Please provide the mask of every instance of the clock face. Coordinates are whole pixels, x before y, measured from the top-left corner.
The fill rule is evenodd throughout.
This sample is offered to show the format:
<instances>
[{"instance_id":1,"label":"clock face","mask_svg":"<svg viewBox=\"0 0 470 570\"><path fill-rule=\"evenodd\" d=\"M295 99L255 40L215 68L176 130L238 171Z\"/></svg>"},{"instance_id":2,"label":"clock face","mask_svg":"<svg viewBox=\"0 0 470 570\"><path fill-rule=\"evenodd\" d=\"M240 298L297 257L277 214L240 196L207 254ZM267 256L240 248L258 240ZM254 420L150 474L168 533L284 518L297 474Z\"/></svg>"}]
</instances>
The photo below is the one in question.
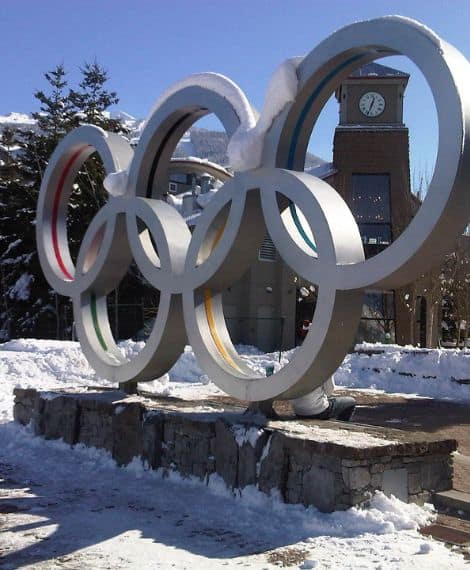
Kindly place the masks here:
<instances>
[{"instance_id":1,"label":"clock face","mask_svg":"<svg viewBox=\"0 0 470 570\"><path fill-rule=\"evenodd\" d=\"M376 117L380 115L384 111L385 107L385 102L384 97L380 94L376 92L367 92L360 97L359 104L359 109L365 116L370 117Z\"/></svg>"}]
</instances>

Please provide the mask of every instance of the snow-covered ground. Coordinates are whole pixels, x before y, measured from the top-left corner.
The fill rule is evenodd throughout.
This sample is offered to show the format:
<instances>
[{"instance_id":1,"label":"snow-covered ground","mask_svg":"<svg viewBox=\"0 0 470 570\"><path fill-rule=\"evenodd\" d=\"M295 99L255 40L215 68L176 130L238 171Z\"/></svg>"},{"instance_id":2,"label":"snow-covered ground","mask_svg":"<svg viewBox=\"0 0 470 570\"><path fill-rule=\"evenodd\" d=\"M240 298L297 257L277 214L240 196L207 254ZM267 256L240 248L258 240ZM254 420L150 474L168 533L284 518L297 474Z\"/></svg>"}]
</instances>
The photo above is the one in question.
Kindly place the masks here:
<instances>
[{"instance_id":1,"label":"snow-covered ground","mask_svg":"<svg viewBox=\"0 0 470 570\"><path fill-rule=\"evenodd\" d=\"M56 387L101 384L87 363L77 343L18 339L0 346L0 508L0 558L0 568L143 568L205 569L249 567L254 569L275 568L277 563L301 568L465 568L463 558L443 545L421 536L416 529L433 518L431 511L377 494L368 507L330 514L322 514L312 508L282 504L277 497L267 497L253 488L246 488L240 496L233 496L216 476L207 485L196 480L179 478L175 473L164 479L161 473L147 471L136 461L124 469L118 468L106 453L78 445L72 449L61 442L44 441L12 422L12 388L17 385L48 389ZM145 386L157 392L192 398L202 398L219 392L201 372L189 346L168 376ZM348 357L337 375L341 383L351 386L358 371L364 368L362 358L357 355ZM390 384L377 384L377 374L362 371L360 381L365 388L375 386L396 392L392 377L405 378L411 385L416 379L390 372ZM279 355L264 355L249 347L240 347L250 365L261 371ZM447 351L434 361L449 360L445 370L461 365L453 361L463 358L468 362L466 353ZM470 389L455 383L443 380L441 397L462 397L454 389ZM396 371L397 348L388 347L384 359L390 359ZM130 354L139 347L128 342L123 349ZM420 377L416 385L407 392L422 392ZM286 352L281 360L286 361L293 356ZM407 386L398 385L400 392Z\"/></svg>"},{"instance_id":2,"label":"snow-covered ground","mask_svg":"<svg viewBox=\"0 0 470 570\"><path fill-rule=\"evenodd\" d=\"M422 349L409 346L370 344L365 343L355 348L364 351L385 351L380 354L374 354L354 353L347 356L335 375L335 380L338 385L353 388L370 388L384 391L388 393L401 393L470 403L470 385L458 381L465 381L470 382L470 350L448 349Z\"/></svg>"}]
</instances>

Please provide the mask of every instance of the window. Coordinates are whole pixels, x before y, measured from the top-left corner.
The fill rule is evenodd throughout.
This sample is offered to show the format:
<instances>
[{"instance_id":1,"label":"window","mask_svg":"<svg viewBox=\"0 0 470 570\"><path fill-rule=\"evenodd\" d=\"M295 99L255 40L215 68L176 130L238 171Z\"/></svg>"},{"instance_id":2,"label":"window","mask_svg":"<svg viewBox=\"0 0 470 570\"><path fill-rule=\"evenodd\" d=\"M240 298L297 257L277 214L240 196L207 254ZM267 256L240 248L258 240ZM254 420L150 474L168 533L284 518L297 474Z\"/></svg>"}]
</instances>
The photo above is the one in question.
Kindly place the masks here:
<instances>
[{"instance_id":1,"label":"window","mask_svg":"<svg viewBox=\"0 0 470 570\"><path fill-rule=\"evenodd\" d=\"M170 182L169 185L169 192L172 193L177 193L178 189L178 184L174 182Z\"/></svg>"},{"instance_id":2,"label":"window","mask_svg":"<svg viewBox=\"0 0 470 570\"><path fill-rule=\"evenodd\" d=\"M369 257L382 250L392 242L390 195L390 174L352 174L351 209L358 225L365 248L366 257Z\"/></svg>"},{"instance_id":3,"label":"window","mask_svg":"<svg viewBox=\"0 0 470 570\"><path fill-rule=\"evenodd\" d=\"M364 295L362 315L357 338L357 342L395 342L395 300L393 291L379 291L367 290Z\"/></svg>"},{"instance_id":4,"label":"window","mask_svg":"<svg viewBox=\"0 0 470 570\"><path fill-rule=\"evenodd\" d=\"M179 183L180 184L191 185L192 180L193 176L192 174L187 174L180 172L176 172L172 171L170 175L170 178L171 182Z\"/></svg>"},{"instance_id":5,"label":"window","mask_svg":"<svg viewBox=\"0 0 470 570\"><path fill-rule=\"evenodd\" d=\"M277 261L277 253L274 245L269 235L267 233L259 250L259 261L268 261L273 262Z\"/></svg>"}]
</instances>

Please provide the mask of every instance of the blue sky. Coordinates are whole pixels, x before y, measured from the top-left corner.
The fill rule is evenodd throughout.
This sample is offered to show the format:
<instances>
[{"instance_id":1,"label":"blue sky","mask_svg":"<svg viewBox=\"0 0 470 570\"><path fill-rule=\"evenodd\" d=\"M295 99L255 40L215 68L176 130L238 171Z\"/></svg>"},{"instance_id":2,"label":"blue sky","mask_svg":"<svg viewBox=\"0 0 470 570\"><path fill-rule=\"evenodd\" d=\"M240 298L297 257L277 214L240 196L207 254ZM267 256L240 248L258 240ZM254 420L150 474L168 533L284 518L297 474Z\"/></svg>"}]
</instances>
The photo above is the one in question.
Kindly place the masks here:
<instances>
[{"instance_id":1,"label":"blue sky","mask_svg":"<svg viewBox=\"0 0 470 570\"><path fill-rule=\"evenodd\" d=\"M470 60L470 0L328 0L252 1L218 0L181 1L149 0L77 0L73 2L65 0L17 0L2 2L0 10L2 29L0 44L4 71L0 100L0 115L12 111L29 112L38 108L33 96L34 89L45 88L43 72L62 62L69 71L71 83L77 78L80 64L96 59L109 70L110 85L121 97L117 108L144 118L158 95L173 82L191 73L202 71L216 71L227 75L239 84L256 107L261 108L266 86L273 69L286 58L307 53L321 40L338 28L354 21L390 14L400 14L420 20L462 51ZM405 119L410 129L412 156L412 175L432 168L437 140L437 133L431 96L423 82L414 78L407 92ZM312 150L325 158L329 158L334 127L337 120L336 106L331 104L319 123L318 134L312 142ZM401 58L383 62L413 72L413 68Z\"/></svg>"}]
</instances>

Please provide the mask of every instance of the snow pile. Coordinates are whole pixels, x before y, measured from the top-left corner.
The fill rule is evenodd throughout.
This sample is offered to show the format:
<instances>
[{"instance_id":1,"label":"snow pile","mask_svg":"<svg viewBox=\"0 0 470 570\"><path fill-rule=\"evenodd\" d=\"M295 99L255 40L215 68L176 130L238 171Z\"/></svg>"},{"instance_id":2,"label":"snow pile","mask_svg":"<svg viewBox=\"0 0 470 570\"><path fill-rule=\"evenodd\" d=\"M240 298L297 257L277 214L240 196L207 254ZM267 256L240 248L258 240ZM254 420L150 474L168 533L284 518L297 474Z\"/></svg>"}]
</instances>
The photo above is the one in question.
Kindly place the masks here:
<instances>
[{"instance_id":1,"label":"snow pile","mask_svg":"<svg viewBox=\"0 0 470 570\"><path fill-rule=\"evenodd\" d=\"M248 566L256 570L277 568L268 555L274 550L282 554L284 547L303 552L308 567L333 568L380 567L405 568L451 567L465 568L462 557L449 551L443 544L435 543L419 535L416 529L435 520L435 514L430 507L423 508L376 493L366 506L327 514L299 505L284 504L277 494L267 495L249 486L235 495L215 473L205 483L194 477L186 478L173 471L152 471L136 459L125 468L118 468L107 452L78 445L71 448L62 442L33 437L29 430L10 423L0 425L0 460L3 465L13 465L15 481L21 481L28 491L21 499L23 506L32 505L15 516L10 525L4 524L4 541L17 555L4 550L4 562L18 568L24 560L49 560L60 555L86 557L71 560L72 567L88 567L153 568L156 559L165 570L172 567L196 569Z\"/></svg>"},{"instance_id":2,"label":"snow pile","mask_svg":"<svg viewBox=\"0 0 470 570\"><path fill-rule=\"evenodd\" d=\"M172 380L181 381L191 383L200 382L202 381L207 383L207 378L198 365L194 352L190 346L186 346L184 351L176 363L169 372L170 378Z\"/></svg>"},{"instance_id":3,"label":"snow pile","mask_svg":"<svg viewBox=\"0 0 470 570\"><path fill-rule=\"evenodd\" d=\"M450 399L462 402L470 402L470 385L457 383L453 378L464 379L470 377L470 350L444 349L425 350L394 345L365 344L355 347L382 353L369 355L358 353L348 354L335 375L335 383L340 387L382 390L389 393L410 394L441 399ZM86 360L78 343L69 341L53 341L22 339L0 344L0 404L11 413L12 389L16 384L46 390L67 386L115 386L108 381L98 378ZM210 380L200 368L192 348L188 345L169 373L158 379L139 385L142 389L160 395L179 397L185 399L202 399L223 393ZM253 371L254 375L263 376L272 368L275 372L287 365L295 355L295 349L278 353L262 353L256 347L238 344L237 349L241 357ZM119 344L124 356L129 359L135 357L143 347L145 343L128 340Z\"/></svg>"},{"instance_id":4,"label":"snow pile","mask_svg":"<svg viewBox=\"0 0 470 570\"><path fill-rule=\"evenodd\" d=\"M262 111L256 125L247 128L246 124L241 124L230 140L227 150L230 165L234 170L243 171L260 167L265 135L271 127L275 118L279 115L288 104L294 101L297 94L298 84L297 68L303 57L294 57L285 61L276 69L271 78L268 86Z\"/></svg>"},{"instance_id":5,"label":"snow pile","mask_svg":"<svg viewBox=\"0 0 470 570\"><path fill-rule=\"evenodd\" d=\"M393 345L371 344L366 343L356 346L356 350L381 352L366 354L360 352L350 354L346 356L341 366L335 374L335 381L337 385L353 388L369 388L383 390L390 393L400 393L413 394L441 399L451 399L464 402L470 402L470 385L461 384L455 380L470 380L470 350L446 349L423 349Z\"/></svg>"},{"instance_id":6,"label":"snow pile","mask_svg":"<svg viewBox=\"0 0 470 570\"><path fill-rule=\"evenodd\" d=\"M15 386L43 390L69 386L81 386L93 383L95 375L85 358L79 344L75 342L59 341L50 341L31 339L19 339L0 345L0 420L6 421L12 418L13 395L12 391ZM103 385L111 385L107 382L103 381Z\"/></svg>"},{"instance_id":7,"label":"snow pile","mask_svg":"<svg viewBox=\"0 0 470 570\"><path fill-rule=\"evenodd\" d=\"M77 444L72 447L60 440L46 440L34 436L30 428L24 428L16 424L10 423L3 425L0 431L0 449L7 453L14 452L16 461L27 461L29 457L36 455L43 457L46 462L54 456L64 458L64 452L69 460L57 470L61 471L74 468L74 464L80 464L80 476L83 471L93 473L93 480L96 484L102 474L104 480L117 476L117 472L144 481L172 483L192 487L200 491L207 490L216 497L223 498L235 503L239 503L238 507L253 511L263 511L277 517L284 516L290 519L310 537L325 535L343 537L349 537L364 533L374 533L383 534L406 530L415 530L433 521L436 515L431 504L423 507L413 504L406 504L393 497L388 497L378 491L366 505L353 507L347 511L339 511L328 514L319 512L316 508L283 503L277 491L268 496L252 485L234 493L218 474L212 474L206 482L192 476L183 476L177 472L164 469L152 470L137 457L126 467L119 468L108 451L87 447L82 444ZM241 445L246 441L252 445L257 441L255 436L253 442L248 438L238 445ZM38 472L47 468L38 466Z\"/></svg>"},{"instance_id":8,"label":"snow pile","mask_svg":"<svg viewBox=\"0 0 470 570\"><path fill-rule=\"evenodd\" d=\"M327 514L299 505L285 505L277 494L266 495L254 487L248 487L235 495L216 474L204 482L194 478L185 478L172 471L152 471L137 458L125 468L118 468L109 453L77 444L73 448L60 441L48 441L33 436L31 431L11 422L12 389L15 385L43 390L61 386L96 384L98 380L84 358L77 342L18 340L0 346L0 463L5 480L3 494L13 505L19 500L22 508L11 516L5 515L0 542L5 567L19 567L32 561L39 568L42 560L54 563L56 556L64 568L90 567L153 568L156 560L167 570L172 567L196 569L248 566L256 570L277 568L268 555L273 551L282 553L283 548L305 553L305 567L334 568L358 567L361 563L367 567L464 568L463 558L419 535L416 529L432 521L435 515L429 508L423 509L377 493L365 507ZM154 383L160 386L185 386L192 398L196 391L208 395L212 385L205 385L191 348L187 348L170 374ZM239 347L247 361L260 369L278 355L264 355L252 347ZM263 430L236 426L238 445L255 445ZM120 347L127 358L137 354L144 344L128 341ZM11 472L15 483L10 486L6 474Z\"/></svg>"}]
</instances>

